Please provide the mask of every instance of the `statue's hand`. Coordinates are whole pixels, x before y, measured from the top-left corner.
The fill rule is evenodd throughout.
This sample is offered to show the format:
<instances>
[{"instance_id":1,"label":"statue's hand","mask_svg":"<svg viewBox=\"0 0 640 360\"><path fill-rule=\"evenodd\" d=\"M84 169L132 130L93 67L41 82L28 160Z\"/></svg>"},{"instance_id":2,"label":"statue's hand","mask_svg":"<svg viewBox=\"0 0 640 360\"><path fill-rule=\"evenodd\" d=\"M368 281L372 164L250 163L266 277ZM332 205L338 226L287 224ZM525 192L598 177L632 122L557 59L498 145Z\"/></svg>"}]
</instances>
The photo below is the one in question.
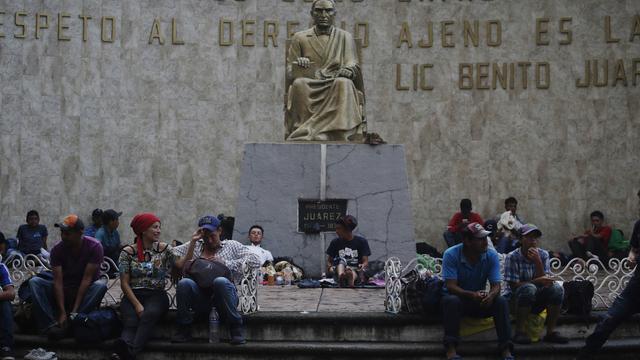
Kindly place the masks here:
<instances>
[{"instance_id":1,"label":"statue's hand","mask_svg":"<svg viewBox=\"0 0 640 360\"><path fill-rule=\"evenodd\" d=\"M296 60L296 64L301 67L307 69L305 68L309 68L310 64L310 59L305 57L300 57Z\"/></svg>"},{"instance_id":2,"label":"statue's hand","mask_svg":"<svg viewBox=\"0 0 640 360\"><path fill-rule=\"evenodd\" d=\"M340 69L337 74L338 77L342 77L346 78L351 79L353 78L353 74L352 70L345 68L341 69Z\"/></svg>"}]
</instances>

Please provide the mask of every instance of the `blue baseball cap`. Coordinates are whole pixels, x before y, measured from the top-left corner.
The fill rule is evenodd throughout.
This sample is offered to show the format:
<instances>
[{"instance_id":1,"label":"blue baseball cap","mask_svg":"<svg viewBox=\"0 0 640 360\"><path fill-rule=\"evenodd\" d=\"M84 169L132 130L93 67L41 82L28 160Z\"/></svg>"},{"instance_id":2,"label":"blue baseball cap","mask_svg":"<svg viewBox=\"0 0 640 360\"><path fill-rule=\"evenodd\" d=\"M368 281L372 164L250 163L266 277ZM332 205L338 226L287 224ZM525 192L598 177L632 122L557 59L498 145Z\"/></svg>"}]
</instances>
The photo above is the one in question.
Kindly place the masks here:
<instances>
[{"instance_id":1,"label":"blue baseball cap","mask_svg":"<svg viewBox=\"0 0 640 360\"><path fill-rule=\"evenodd\" d=\"M210 215L206 215L199 219L198 223L198 227L200 227L211 231L215 231L219 228L221 223L219 219L217 217Z\"/></svg>"},{"instance_id":2,"label":"blue baseball cap","mask_svg":"<svg viewBox=\"0 0 640 360\"><path fill-rule=\"evenodd\" d=\"M541 231L534 225L532 224L524 224L520 229L520 234L523 236L533 232L536 232L538 237L541 237L542 235Z\"/></svg>"}]
</instances>

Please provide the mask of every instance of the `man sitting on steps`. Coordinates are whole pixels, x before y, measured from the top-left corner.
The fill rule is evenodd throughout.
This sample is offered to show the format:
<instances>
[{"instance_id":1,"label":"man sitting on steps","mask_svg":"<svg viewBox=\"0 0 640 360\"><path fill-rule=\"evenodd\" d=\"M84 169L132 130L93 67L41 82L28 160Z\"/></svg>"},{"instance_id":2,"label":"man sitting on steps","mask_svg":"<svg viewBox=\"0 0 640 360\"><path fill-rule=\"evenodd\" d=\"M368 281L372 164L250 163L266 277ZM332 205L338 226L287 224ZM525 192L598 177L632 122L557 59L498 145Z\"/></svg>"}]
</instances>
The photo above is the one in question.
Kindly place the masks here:
<instances>
[{"instance_id":1,"label":"man sitting on steps","mask_svg":"<svg viewBox=\"0 0 640 360\"><path fill-rule=\"evenodd\" d=\"M364 273L368 266L368 258L371 254L368 242L365 238L352 234L357 226L357 219L349 214L338 219L336 223L336 233L338 237L332 240L326 252L327 256L328 275L335 277L341 287L353 287L363 281Z\"/></svg>"},{"instance_id":2,"label":"man sitting on steps","mask_svg":"<svg viewBox=\"0 0 640 360\"><path fill-rule=\"evenodd\" d=\"M498 337L499 346L503 359L512 360L511 325L509 317L509 308L508 301L500 295L502 278L498 253L494 250L488 248L488 232L478 223L471 223L462 230L462 243L449 248L445 252L443 257L442 274L445 281L444 294L441 303L444 326L444 343L447 359L461 359L456 350L460 339L460 323L462 316L481 317L493 317ZM490 292L485 291L487 280L490 284Z\"/></svg>"},{"instance_id":3,"label":"man sitting on steps","mask_svg":"<svg viewBox=\"0 0 640 360\"><path fill-rule=\"evenodd\" d=\"M527 224L520 228L520 239L521 247L508 254L505 261L505 280L509 282L509 291L513 294L512 299L516 306L516 333L513 341L519 344L531 344L531 339L525 332L527 320L530 314L538 314L547 308L547 333L543 340L547 342L558 343L567 343L568 339L555 331L556 325L560 314L564 291L563 287L554 281L550 276L550 260L548 252L538 247L538 243L542 233L535 225Z\"/></svg>"}]
</instances>

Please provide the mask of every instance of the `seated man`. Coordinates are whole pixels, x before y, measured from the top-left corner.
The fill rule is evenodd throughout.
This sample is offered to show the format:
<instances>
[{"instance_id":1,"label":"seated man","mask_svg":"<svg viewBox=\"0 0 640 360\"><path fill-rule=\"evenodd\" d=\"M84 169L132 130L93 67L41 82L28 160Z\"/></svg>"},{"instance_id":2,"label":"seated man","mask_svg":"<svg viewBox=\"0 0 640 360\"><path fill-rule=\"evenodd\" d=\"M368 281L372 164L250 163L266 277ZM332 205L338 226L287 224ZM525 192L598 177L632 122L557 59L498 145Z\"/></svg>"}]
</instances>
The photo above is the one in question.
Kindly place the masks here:
<instances>
[{"instance_id":1,"label":"seated man","mask_svg":"<svg viewBox=\"0 0 640 360\"><path fill-rule=\"evenodd\" d=\"M468 224L473 223L483 224L484 222L480 215L472 211L472 203L470 199L462 199L460 203L460 211L455 213L448 223L447 229L443 235L448 247L450 247L460 243L461 239L461 230L465 228Z\"/></svg>"},{"instance_id":2,"label":"seated man","mask_svg":"<svg viewBox=\"0 0 640 360\"><path fill-rule=\"evenodd\" d=\"M33 312L40 331L49 336L50 340L58 340L66 334L69 316L73 317L77 313L87 313L97 308L100 304L107 289L105 282L99 279L99 267L103 260L103 249L99 242L94 239L83 235L84 225L77 215L71 214L64 218L63 222L55 224L61 231L61 241L54 246L51 252L51 265L53 269L53 281L47 280L40 277L34 277L29 280L29 285L33 299Z\"/></svg>"},{"instance_id":3,"label":"seated man","mask_svg":"<svg viewBox=\"0 0 640 360\"><path fill-rule=\"evenodd\" d=\"M316 141L341 141L356 140L363 136L363 110L360 106L359 97L364 97L363 81L354 40L351 34L334 26L336 12L334 0L314 0L311 9L314 27L293 35L287 58L287 76L292 82L289 88L285 116L286 120L285 139L289 140Z\"/></svg>"},{"instance_id":4,"label":"seated man","mask_svg":"<svg viewBox=\"0 0 640 360\"><path fill-rule=\"evenodd\" d=\"M513 197L509 197L504 201L505 208L505 212L496 216L497 222L498 236L499 240L496 244L496 250L502 254L507 254L518 248L519 244L518 243L519 235L518 231L524 222L517 213L517 209L518 201Z\"/></svg>"},{"instance_id":5,"label":"seated man","mask_svg":"<svg viewBox=\"0 0 640 360\"><path fill-rule=\"evenodd\" d=\"M92 211L92 224L84 230L84 235L87 236L95 238L96 237L96 233L101 227L103 222L102 219L103 212L101 209L97 208Z\"/></svg>"},{"instance_id":6,"label":"seated man","mask_svg":"<svg viewBox=\"0 0 640 360\"><path fill-rule=\"evenodd\" d=\"M259 225L253 225L249 230L248 238L251 244L247 245L248 249L258 257L261 266L263 266L268 262L272 262L274 259L271 252L263 248L262 249L263 232L263 228Z\"/></svg>"},{"instance_id":7,"label":"seated man","mask_svg":"<svg viewBox=\"0 0 640 360\"><path fill-rule=\"evenodd\" d=\"M590 258L595 258L600 260L603 264L607 264L608 260L608 245L612 232L611 226L604 225L604 216L602 212L596 210L591 213L590 216L592 227L582 235L576 237L569 241L569 246L574 256L587 260Z\"/></svg>"},{"instance_id":8,"label":"seated man","mask_svg":"<svg viewBox=\"0 0 640 360\"><path fill-rule=\"evenodd\" d=\"M460 339L460 321L463 316L478 317L493 317L498 337L499 348L504 359L512 359L511 327L508 301L500 295L502 277L500 271L500 264L499 257L496 251L488 248L488 232L478 223L473 222L462 230L462 243L454 246L446 250L443 257L442 276L445 281L444 294L441 303L444 326L444 343L447 359L459 359L456 349ZM488 279L490 286L490 292L485 291Z\"/></svg>"},{"instance_id":9,"label":"seated man","mask_svg":"<svg viewBox=\"0 0 640 360\"><path fill-rule=\"evenodd\" d=\"M505 279L509 284L509 291L512 295L512 299L516 305L516 333L513 341L520 344L531 344L531 339L526 332L526 325L530 314L538 314L547 308L547 333L543 340L547 342L558 343L567 343L568 339L560 335L555 329L561 310L564 292L563 287L554 281L550 274L549 262L550 258L548 252L538 247L539 240L542 235L541 231L533 225L527 224L520 227L521 237L521 246L507 255L505 262Z\"/></svg>"},{"instance_id":10,"label":"seated man","mask_svg":"<svg viewBox=\"0 0 640 360\"><path fill-rule=\"evenodd\" d=\"M622 292L615 300L608 310L606 316L602 317L591 335L586 338L586 342L584 346L580 351L577 358L579 360L588 360L595 359L596 354L599 352L610 336L621 324L635 314L640 313L640 272L640 267L637 260L640 253L640 220L638 220L633 227L628 258L631 267L635 266L635 270L631 278ZM640 201L640 191L637 192L638 198Z\"/></svg>"},{"instance_id":11,"label":"seated man","mask_svg":"<svg viewBox=\"0 0 640 360\"><path fill-rule=\"evenodd\" d=\"M118 263L121 247L121 243L119 233L117 229L119 225L119 218L122 214L122 212L117 212L111 208L103 212L101 221L102 225L96 232L95 237L102 245L105 257L107 257L113 260L116 265Z\"/></svg>"},{"instance_id":12,"label":"seated man","mask_svg":"<svg viewBox=\"0 0 640 360\"><path fill-rule=\"evenodd\" d=\"M8 244L7 240L2 232L0 232L0 262L3 262L7 260Z\"/></svg>"},{"instance_id":13,"label":"seated man","mask_svg":"<svg viewBox=\"0 0 640 360\"><path fill-rule=\"evenodd\" d=\"M247 261L252 269L257 269L260 265L256 256L245 246L234 240L220 240L222 229L220 220L213 216L205 216L198 221L198 229L192 236L190 241L173 249L175 256L180 257L175 266L182 270L185 277L179 281L176 289L177 311L177 333L172 337L172 342L188 342L191 338L191 328L194 318L207 319L212 307L216 307L220 318L229 328L231 336L231 344L245 344L242 319L237 309L239 299L233 280L240 281L242 277L242 264ZM195 282L198 278L193 272L192 266L197 259L216 263L210 267L212 271L218 271L221 267L228 270L230 274L204 274L214 279L210 285Z\"/></svg>"},{"instance_id":14,"label":"seated man","mask_svg":"<svg viewBox=\"0 0 640 360\"><path fill-rule=\"evenodd\" d=\"M334 276L341 287L352 287L364 281L364 273L368 266L368 258L371 254L368 242L365 238L353 234L354 229L357 227L357 219L350 215L346 215L339 218L336 223L336 234L338 237L332 240L326 252L328 268L327 272L329 276Z\"/></svg>"},{"instance_id":15,"label":"seated man","mask_svg":"<svg viewBox=\"0 0 640 360\"><path fill-rule=\"evenodd\" d=\"M13 316L11 303L15 297L15 290L12 284L10 276L7 268L4 264L0 263L0 335L0 359L13 360L14 358L12 347L14 346L13 331Z\"/></svg>"},{"instance_id":16,"label":"seated man","mask_svg":"<svg viewBox=\"0 0 640 360\"><path fill-rule=\"evenodd\" d=\"M46 226L39 223L40 221L39 213L35 210L31 210L27 213L26 220L27 223L20 226L17 233L18 247L19 252L23 255L27 255L31 254L40 256L41 255L49 256L46 251L47 247L47 242L48 232Z\"/></svg>"}]
</instances>

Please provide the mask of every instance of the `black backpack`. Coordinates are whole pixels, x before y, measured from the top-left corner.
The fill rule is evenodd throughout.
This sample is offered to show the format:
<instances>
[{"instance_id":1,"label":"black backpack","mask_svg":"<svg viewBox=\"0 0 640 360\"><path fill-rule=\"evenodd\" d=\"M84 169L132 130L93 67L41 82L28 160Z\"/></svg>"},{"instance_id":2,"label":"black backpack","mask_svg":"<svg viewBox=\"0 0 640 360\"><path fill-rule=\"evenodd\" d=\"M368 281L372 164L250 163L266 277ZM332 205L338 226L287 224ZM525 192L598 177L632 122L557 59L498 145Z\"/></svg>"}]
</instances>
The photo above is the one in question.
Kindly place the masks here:
<instances>
[{"instance_id":1,"label":"black backpack","mask_svg":"<svg viewBox=\"0 0 640 360\"><path fill-rule=\"evenodd\" d=\"M594 286L589 280L574 280L574 281L563 282L564 292L563 309L565 313L583 316L587 316L591 313L592 307L592 301L594 294Z\"/></svg>"}]
</instances>

